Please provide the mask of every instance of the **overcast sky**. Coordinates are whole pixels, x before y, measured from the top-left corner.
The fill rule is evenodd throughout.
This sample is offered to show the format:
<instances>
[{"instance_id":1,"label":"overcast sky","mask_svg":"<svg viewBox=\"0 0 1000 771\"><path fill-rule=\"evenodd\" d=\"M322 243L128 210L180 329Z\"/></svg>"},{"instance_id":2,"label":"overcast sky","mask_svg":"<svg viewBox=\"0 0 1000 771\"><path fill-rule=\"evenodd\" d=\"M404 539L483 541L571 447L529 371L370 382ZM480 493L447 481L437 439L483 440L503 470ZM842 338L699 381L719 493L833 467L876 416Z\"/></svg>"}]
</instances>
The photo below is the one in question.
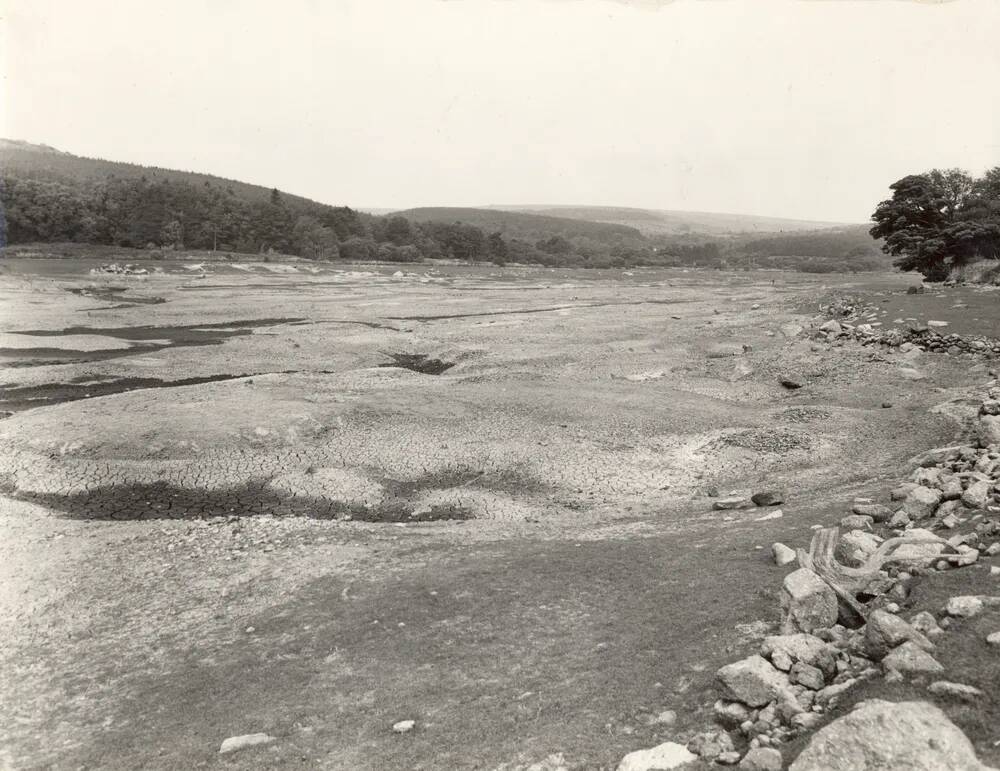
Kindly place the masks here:
<instances>
[{"instance_id":1,"label":"overcast sky","mask_svg":"<svg viewBox=\"0 0 1000 771\"><path fill-rule=\"evenodd\" d=\"M933 167L958 166L977 173L1000 162L1000 1L964 0L941 4L906 2L797 2L553 0L228 0L116 2L97 0L4 0L4 91L0 135L48 144L81 155L206 172L270 186L335 204L390 207L531 203L612 205L748 213L840 221L865 221L894 179Z\"/></svg>"}]
</instances>

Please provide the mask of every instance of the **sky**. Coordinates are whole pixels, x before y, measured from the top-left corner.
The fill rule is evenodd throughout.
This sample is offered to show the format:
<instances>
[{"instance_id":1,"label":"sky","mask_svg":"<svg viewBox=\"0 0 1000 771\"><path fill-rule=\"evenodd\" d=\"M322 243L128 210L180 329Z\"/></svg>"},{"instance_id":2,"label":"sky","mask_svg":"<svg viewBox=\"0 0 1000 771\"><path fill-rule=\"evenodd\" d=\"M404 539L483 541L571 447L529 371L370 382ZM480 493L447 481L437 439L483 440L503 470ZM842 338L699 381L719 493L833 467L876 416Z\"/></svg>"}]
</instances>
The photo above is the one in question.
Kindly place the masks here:
<instances>
[{"instance_id":1,"label":"sky","mask_svg":"<svg viewBox=\"0 0 1000 771\"><path fill-rule=\"evenodd\" d=\"M976 173L1000 164L1000 5L992 0L917 3L903 0L636 0L174 0L154 3L90 0L2 0L0 136L47 144L80 155L204 172L264 185L338 205L393 208L498 204L576 204L727 212L864 223L893 180L934 167L960 167Z\"/></svg>"}]
</instances>

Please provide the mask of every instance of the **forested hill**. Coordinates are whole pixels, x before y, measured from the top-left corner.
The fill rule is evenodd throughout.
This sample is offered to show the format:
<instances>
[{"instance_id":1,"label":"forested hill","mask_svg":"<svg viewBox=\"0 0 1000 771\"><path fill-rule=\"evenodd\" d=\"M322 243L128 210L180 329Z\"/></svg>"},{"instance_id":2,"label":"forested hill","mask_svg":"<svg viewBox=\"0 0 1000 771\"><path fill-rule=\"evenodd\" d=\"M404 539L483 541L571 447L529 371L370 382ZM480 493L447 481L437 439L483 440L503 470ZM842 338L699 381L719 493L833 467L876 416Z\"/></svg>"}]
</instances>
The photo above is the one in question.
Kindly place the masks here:
<instances>
[{"instance_id":1,"label":"forested hill","mask_svg":"<svg viewBox=\"0 0 1000 771\"><path fill-rule=\"evenodd\" d=\"M202 174L78 157L46 146L0 139L0 245L70 242L153 250L208 250L249 254L280 253L321 260L417 262L427 259L448 259L499 264L513 262L554 266L609 267L657 266L740 267L777 267L796 270L864 270L882 267L875 241L860 238L856 229L739 237L694 233L649 233L628 225L541 214L470 208L420 208L376 217L344 206L327 205L274 189Z\"/></svg>"}]
</instances>

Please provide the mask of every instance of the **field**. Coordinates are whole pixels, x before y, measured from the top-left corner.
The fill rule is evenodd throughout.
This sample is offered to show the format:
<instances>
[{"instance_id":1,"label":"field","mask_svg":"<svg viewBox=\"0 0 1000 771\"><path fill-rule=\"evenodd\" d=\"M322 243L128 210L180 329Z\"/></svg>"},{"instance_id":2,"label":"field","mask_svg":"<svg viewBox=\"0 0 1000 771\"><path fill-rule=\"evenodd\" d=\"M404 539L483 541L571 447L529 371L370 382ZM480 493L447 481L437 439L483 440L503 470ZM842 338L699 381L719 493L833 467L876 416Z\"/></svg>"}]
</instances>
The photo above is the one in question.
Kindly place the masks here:
<instances>
[{"instance_id":1,"label":"field","mask_svg":"<svg viewBox=\"0 0 1000 771\"><path fill-rule=\"evenodd\" d=\"M807 544L813 525L836 523L854 496L884 494L915 454L953 439L960 429L945 404L988 379L986 362L965 356L874 353L854 343L821 344L807 334L822 305L846 294L873 304L885 325L932 319L990 334L1000 331L994 293L967 287L907 296L912 275L818 276L767 271L733 273L672 270L555 270L517 267L321 265L298 261L137 260L145 275L90 273L108 257L88 259L6 259L0 270L0 430L0 693L0 766L70 768L318 767L337 769L511 769L561 754L571 768L613 768L624 753L695 732L711 721L714 670L750 650L777 615L781 569L770 560L770 543ZM786 489L782 518L760 520L770 509L712 510L710 493ZM220 757L223 739L258 731L278 738L267 746ZM997 762L983 734L975 735L982 760ZM394 722L416 720L410 733L393 733Z\"/></svg>"}]
</instances>

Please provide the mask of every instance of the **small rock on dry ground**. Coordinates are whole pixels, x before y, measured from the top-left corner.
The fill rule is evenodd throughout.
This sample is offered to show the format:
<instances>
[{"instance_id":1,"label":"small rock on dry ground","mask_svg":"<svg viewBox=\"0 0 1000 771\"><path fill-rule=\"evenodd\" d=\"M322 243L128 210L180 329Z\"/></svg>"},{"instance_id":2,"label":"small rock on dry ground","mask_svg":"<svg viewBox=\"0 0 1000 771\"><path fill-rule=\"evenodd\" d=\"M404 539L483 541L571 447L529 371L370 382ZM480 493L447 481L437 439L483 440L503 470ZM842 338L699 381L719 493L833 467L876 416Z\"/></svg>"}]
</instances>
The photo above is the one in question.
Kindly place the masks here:
<instances>
[{"instance_id":1,"label":"small rock on dry ground","mask_svg":"<svg viewBox=\"0 0 1000 771\"><path fill-rule=\"evenodd\" d=\"M226 754L250 747L268 744L275 741L276 738L264 733L256 733L254 734L242 735L227 738L221 743L219 754Z\"/></svg>"},{"instance_id":2,"label":"small rock on dry ground","mask_svg":"<svg viewBox=\"0 0 1000 771\"><path fill-rule=\"evenodd\" d=\"M617 771L668 771L699 759L684 746L673 742L666 742L653 748L631 752L624 757L617 767Z\"/></svg>"}]
</instances>

